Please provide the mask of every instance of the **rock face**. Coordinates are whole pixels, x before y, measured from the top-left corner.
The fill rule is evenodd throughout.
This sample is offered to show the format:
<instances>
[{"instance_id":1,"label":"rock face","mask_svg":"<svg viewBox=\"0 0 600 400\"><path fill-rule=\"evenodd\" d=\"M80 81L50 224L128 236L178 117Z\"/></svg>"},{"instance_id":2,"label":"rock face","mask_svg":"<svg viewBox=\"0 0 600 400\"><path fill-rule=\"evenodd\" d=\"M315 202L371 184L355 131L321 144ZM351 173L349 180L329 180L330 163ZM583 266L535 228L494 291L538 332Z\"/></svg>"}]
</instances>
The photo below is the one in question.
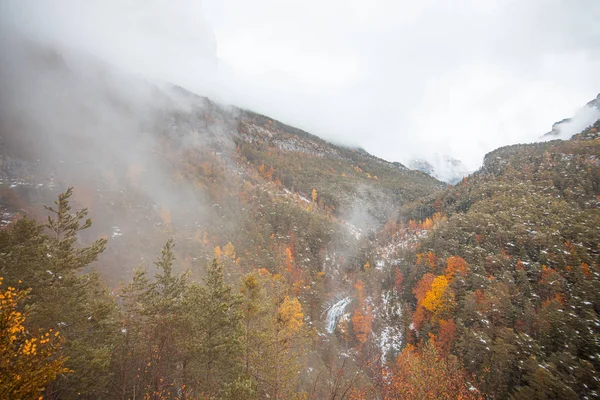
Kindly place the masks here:
<instances>
[{"instance_id":1,"label":"rock face","mask_svg":"<svg viewBox=\"0 0 600 400\"><path fill-rule=\"evenodd\" d=\"M590 101L576 113L573 117L564 119L553 124L552 126L552 130L541 137L548 140L557 139L568 139L573 135L578 133L595 122L600 118L600 94L598 94L596 98Z\"/></svg>"}]
</instances>

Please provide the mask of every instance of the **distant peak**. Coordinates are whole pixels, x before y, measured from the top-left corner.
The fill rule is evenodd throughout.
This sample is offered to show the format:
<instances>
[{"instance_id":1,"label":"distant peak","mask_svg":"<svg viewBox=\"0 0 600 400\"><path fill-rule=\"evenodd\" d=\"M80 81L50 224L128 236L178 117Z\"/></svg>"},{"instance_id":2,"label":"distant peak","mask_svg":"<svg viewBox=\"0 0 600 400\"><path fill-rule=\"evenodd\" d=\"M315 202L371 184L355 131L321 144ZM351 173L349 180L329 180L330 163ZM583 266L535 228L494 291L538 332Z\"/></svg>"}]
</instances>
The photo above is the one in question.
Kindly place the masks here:
<instances>
[{"instance_id":1,"label":"distant peak","mask_svg":"<svg viewBox=\"0 0 600 400\"><path fill-rule=\"evenodd\" d=\"M415 170L420 171L446 183L454 184L460 181L463 177L467 176L470 172L462 162L447 155L436 153L432 160L414 159L409 162L409 168Z\"/></svg>"},{"instance_id":2,"label":"distant peak","mask_svg":"<svg viewBox=\"0 0 600 400\"><path fill-rule=\"evenodd\" d=\"M590 101L584 106L572 117L563 119L557 122L552 125L552 130L546 133L541 137L544 139L568 139L580 132L587 127L595 123L600 117L600 92L596 98Z\"/></svg>"}]
</instances>

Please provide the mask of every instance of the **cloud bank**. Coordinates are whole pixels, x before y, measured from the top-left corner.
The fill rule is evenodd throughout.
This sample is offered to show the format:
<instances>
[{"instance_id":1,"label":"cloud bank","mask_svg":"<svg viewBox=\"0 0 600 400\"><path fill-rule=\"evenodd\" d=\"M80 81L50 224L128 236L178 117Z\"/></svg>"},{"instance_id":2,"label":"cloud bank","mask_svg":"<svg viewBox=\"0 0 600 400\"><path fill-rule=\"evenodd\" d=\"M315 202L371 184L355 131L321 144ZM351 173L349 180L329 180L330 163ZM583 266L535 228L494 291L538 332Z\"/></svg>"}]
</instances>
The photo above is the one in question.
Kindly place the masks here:
<instances>
[{"instance_id":1,"label":"cloud bank","mask_svg":"<svg viewBox=\"0 0 600 400\"><path fill-rule=\"evenodd\" d=\"M216 100L249 108L309 131L337 143L360 146L382 158L406 163L414 157L434 161L435 153L444 154L463 161L470 170L478 167L485 153L501 145L537 140L554 122L570 116L600 91L600 3L594 0L458 0L454 1L330 0L254 0L102 0L4 0L0 6L1 21L4 31L87 52L126 71L153 80L173 82Z\"/></svg>"}]
</instances>

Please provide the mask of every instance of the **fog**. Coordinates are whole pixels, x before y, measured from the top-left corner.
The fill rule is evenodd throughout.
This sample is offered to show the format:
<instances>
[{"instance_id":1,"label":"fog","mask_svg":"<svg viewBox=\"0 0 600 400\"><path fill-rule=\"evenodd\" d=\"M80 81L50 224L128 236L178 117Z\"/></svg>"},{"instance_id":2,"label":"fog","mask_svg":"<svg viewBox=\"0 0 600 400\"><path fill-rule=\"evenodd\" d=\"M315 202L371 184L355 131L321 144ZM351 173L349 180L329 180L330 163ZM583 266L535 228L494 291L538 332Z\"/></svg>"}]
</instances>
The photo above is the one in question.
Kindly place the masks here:
<instances>
[{"instance_id":1,"label":"fog","mask_svg":"<svg viewBox=\"0 0 600 400\"><path fill-rule=\"evenodd\" d=\"M172 82L222 102L248 108L299 127L337 143L360 146L383 159L407 163L413 158L423 158L435 164L435 153L459 159L471 170L478 167L485 153L501 145L538 140L557 121L570 116L600 91L600 3L593 0L539 0L517 1L501 0L421 1L327 1L157 0L4 0L0 6L2 29L44 42L86 52L125 71L158 82Z\"/></svg>"},{"instance_id":2,"label":"fog","mask_svg":"<svg viewBox=\"0 0 600 400\"><path fill-rule=\"evenodd\" d=\"M0 181L15 189L26 211L38 217L46 213L34 207L55 201L57 192L75 186L74 208L88 207L94 224L83 238L109 237L111 252L101 260L112 269L101 268L112 284L131 273L132 269L141 264L152 267L149 260L176 230L192 238L195 232L208 226L218 217L209 200L209 193L194 181L177 178L184 168L185 160L177 154L182 151L202 150L209 147L214 151L221 151L223 161L235 148L231 134L236 128L237 112L229 107L221 110L228 117L209 123L205 115L217 116L205 100L159 80L152 81L104 62L92 53L23 35L16 30L8 31L0 28L0 162Z\"/></svg>"}]
</instances>

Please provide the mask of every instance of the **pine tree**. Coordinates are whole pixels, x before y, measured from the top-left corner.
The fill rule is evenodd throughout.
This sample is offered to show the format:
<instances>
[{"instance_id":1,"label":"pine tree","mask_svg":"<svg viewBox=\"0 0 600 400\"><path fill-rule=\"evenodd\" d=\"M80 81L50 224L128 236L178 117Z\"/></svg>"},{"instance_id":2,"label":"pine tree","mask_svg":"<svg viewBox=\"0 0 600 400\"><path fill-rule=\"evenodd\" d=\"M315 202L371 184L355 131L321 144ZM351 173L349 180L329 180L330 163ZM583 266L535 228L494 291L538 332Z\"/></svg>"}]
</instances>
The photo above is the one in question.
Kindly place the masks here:
<instances>
[{"instance_id":1,"label":"pine tree","mask_svg":"<svg viewBox=\"0 0 600 400\"><path fill-rule=\"evenodd\" d=\"M206 395L216 396L222 394L224 390L239 381L243 370L243 354L242 295L233 293L232 287L225 282L222 265L215 258L207 271L203 285L192 285L184 297L185 319L186 328L189 329L184 343L186 354L185 358L186 368L186 380L190 386L195 387L195 393L202 393Z\"/></svg>"},{"instance_id":2,"label":"pine tree","mask_svg":"<svg viewBox=\"0 0 600 400\"><path fill-rule=\"evenodd\" d=\"M65 367L74 372L60 377L47 388L46 396L50 398L57 396L72 397L79 393L85 393L94 396L102 396L106 391L109 379L108 368L118 329L118 309L115 301L110 296L96 273L82 273L83 269L95 261L105 248L106 240L100 239L87 246L77 247L78 238L91 224L85 209L72 213L69 201L74 191L70 188L59 196L54 207L45 207L50 213L45 226L25 217L0 231L0 268L10 286L32 288L28 297L22 304L30 310L26 325L29 330L48 329L60 330L65 341L61 354L66 358Z\"/></svg>"},{"instance_id":3,"label":"pine tree","mask_svg":"<svg viewBox=\"0 0 600 400\"><path fill-rule=\"evenodd\" d=\"M172 238L164 246L158 259L155 263L157 271L153 280L148 279L146 271L142 269L136 270L133 280L123 291L125 322L123 330L125 336L121 348L116 351L115 358L120 377L117 386L120 397L127 398L136 393L145 395L152 399L174 397L183 385L181 358L184 357L182 344L186 331L183 318L183 299L188 289L188 274L177 275L173 273L174 254Z\"/></svg>"}]
</instances>

